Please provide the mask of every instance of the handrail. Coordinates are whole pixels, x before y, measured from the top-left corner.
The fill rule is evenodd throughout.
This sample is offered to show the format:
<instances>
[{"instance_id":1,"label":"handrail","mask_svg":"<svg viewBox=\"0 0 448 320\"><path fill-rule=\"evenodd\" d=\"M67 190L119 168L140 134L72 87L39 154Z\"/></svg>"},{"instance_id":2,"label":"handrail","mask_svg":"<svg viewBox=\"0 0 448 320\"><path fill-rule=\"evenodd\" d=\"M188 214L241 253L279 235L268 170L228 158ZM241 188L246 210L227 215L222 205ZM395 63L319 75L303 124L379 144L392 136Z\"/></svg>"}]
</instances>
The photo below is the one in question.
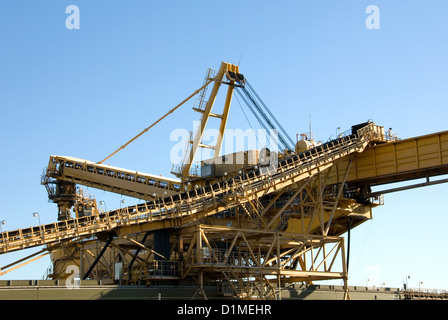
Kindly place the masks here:
<instances>
[{"instance_id":1,"label":"handrail","mask_svg":"<svg viewBox=\"0 0 448 320\"><path fill-rule=\"evenodd\" d=\"M144 203L91 216L87 216L39 226L3 232L0 238L0 254L29 247L41 245L81 236L137 224L145 223L170 219L179 219L201 213L205 216L219 205L236 205L247 200L242 199L234 200L236 194L244 182L244 191L246 195L253 195L287 179L284 178L297 176L302 173L332 162L354 152L360 152L366 147L370 139L377 138L377 134L371 129L375 126L370 125L359 130L357 135L343 137L335 142L329 143L283 160L279 162L277 170L270 175L268 171L257 169L238 178L232 178L213 185L209 185L192 191L180 193L160 200L156 199ZM232 200L227 196L231 196Z\"/></svg>"}]
</instances>

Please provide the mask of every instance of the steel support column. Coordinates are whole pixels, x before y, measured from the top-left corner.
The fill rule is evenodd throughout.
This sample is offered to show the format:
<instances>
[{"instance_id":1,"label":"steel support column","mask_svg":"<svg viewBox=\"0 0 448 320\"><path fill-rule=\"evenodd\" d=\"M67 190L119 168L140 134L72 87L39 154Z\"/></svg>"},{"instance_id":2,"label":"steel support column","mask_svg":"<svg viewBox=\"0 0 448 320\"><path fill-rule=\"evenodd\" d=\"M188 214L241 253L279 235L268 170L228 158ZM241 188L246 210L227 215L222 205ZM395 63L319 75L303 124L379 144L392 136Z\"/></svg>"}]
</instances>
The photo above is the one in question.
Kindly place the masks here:
<instances>
[{"instance_id":1,"label":"steel support column","mask_svg":"<svg viewBox=\"0 0 448 320\"><path fill-rule=\"evenodd\" d=\"M102 256L111 243L114 237L113 233L111 233L106 243L103 247L100 253L90 267L86 273L83 277L83 280L87 279L90 274Z\"/></svg>"}]
</instances>

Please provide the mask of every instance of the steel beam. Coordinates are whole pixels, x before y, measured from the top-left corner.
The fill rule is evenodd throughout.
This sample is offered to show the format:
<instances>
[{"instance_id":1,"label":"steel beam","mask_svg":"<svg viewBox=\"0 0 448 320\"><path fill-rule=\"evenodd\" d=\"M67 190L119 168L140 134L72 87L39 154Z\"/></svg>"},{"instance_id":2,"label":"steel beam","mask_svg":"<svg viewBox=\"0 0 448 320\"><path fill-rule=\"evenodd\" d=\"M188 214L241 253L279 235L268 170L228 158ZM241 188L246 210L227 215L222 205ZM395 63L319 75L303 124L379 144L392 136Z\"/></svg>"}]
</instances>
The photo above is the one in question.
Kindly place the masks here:
<instances>
[{"instance_id":1,"label":"steel beam","mask_svg":"<svg viewBox=\"0 0 448 320\"><path fill-rule=\"evenodd\" d=\"M96 258L86 273L83 277L83 280L87 279L94 268L99 261L106 250L108 248L114 237L113 233L111 233L107 241L103 247L100 253Z\"/></svg>"}]
</instances>

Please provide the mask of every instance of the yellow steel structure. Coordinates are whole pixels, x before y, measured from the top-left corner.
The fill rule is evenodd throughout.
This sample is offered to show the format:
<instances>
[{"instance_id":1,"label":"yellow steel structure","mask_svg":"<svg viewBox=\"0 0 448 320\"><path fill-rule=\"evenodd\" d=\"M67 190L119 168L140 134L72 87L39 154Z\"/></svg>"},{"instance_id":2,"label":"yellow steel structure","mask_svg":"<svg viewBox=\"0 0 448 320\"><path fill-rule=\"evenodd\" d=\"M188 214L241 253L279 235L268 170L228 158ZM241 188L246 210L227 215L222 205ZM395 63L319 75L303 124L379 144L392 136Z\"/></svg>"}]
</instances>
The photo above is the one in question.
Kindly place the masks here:
<instances>
[{"instance_id":1,"label":"yellow steel structure","mask_svg":"<svg viewBox=\"0 0 448 320\"><path fill-rule=\"evenodd\" d=\"M215 157L219 156L233 93L238 86L244 86L245 81L237 66L223 62L215 75L210 71L202 87L176 107L176 109L195 94L200 93L199 111L202 115L200 128L187 150L185 160L177 174L180 179L172 179L119 168L70 157L52 156L42 180L52 201L58 204L60 222L16 230L2 232L0 236L0 254L45 245L41 251L0 269L1 276L26 263L51 253L53 267L52 278L61 279L67 277L70 265L78 267L82 278L100 279L104 282L127 284L138 283L164 283L168 285L173 281L197 281L198 293L205 297L203 282L215 283L220 292L241 298L274 299L279 298L278 291L284 283L307 282L329 279L342 279L346 290L345 298L349 298L346 247L343 234L372 217L372 208L382 204L381 192L391 192L395 189L372 192L371 187L394 182L426 177L427 182L409 187L417 187L446 180L429 182L430 177L448 173L448 131L404 140L391 139L382 127L370 122L352 128L352 133L321 145L316 145L296 153L279 153L274 162L251 164L225 174L205 178L189 175L197 148L213 147ZM97 211L94 201L78 194L76 184L92 187L145 200L140 204L105 212ZM205 146L200 142L209 117L220 118L220 136L215 146ZM216 114L211 111L221 85L228 85L223 114ZM214 85L207 103L204 99L207 85L213 81ZM77 206L76 216L71 218L70 209ZM105 160L126 146L125 144Z\"/></svg>"},{"instance_id":2,"label":"yellow steel structure","mask_svg":"<svg viewBox=\"0 0 448 320\"><path fill-rule=\"evenodd\" d=\"M355 158L354 162L348 173L347 179L347 183L356 186L372 186L435 176L448 173L448 131L406 139L393 141L386 144L373 145L367 148ZM348 161L343 161L337 166L342 170L337 174L333 174L328 177L330 183L338 183L341 179L342 173L348 165Z\"/></svg>"},{"instance_id":3,"label":"yellow steel structure","mask_svg":"<svg viewBox=\"0 0 448 320\"><path fill-rule=\"evenodd\" d=\"M52 182L52 179L79 184L145 200L150 200L176 194L180 191L181 183L180 179L174 179L111 166L96 163L86 160L71 157L57 156L51 156L49 162L45 175L43 177L43 184L48 184Z\"/></svg>"},{"instance_id":4,"label":"yellow steel structure","mask_svg":"<svg viewBox=\"0 0 448 320\"><path fill-rule=\"evenodd\" d=\"M194 158L198 148L210 148L214 150L214 157L219 156L221 148L228 117L233 94L234 87L236 83L244 82L244 77L239 72L239 67L235 65L223 62L222 62L219 70L214 79L214 86L204 109L198 108L196 110L202 113L200 124L193 141L190 142L190 147L180 171L182 179L187 179L190 175L190 169L193 163ZM215 146L202 145L201 140L208 121L211 116L220 119L220 123L219 132ZM228 86L224 108L221 114L211 113L220 87L224 82L225 76L229 82L225 82ZM205 80L208 81L209 77Z\"/></svg>"}]
</instances>

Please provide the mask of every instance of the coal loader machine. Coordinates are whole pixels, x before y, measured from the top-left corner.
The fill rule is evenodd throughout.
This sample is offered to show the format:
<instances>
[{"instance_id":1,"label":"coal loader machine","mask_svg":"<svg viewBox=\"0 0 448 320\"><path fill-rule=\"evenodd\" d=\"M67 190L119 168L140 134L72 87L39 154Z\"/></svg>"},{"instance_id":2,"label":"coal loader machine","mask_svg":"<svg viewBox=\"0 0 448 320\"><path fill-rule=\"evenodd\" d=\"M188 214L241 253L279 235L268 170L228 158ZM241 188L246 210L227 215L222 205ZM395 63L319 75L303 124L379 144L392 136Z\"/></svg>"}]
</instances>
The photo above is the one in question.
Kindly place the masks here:
<instances>
[{"instance_id":1,"label":"coal loader machine","mask_svg":"<svg viewBox=\"0 0 448 320\"><path fill-rule=\"evenodd\" d=\"M0 266L0 276L50 253L53 266L49 279L65 280L77 269L80 280L95 279L105 284L134 285L163 285L175 289L184 283L194 283L197 289L192 297L208 298L203 285L215 287L218 295L242 299L279 299L282 286L293 283L311 283L321 280L340 279L343 284L345 300L350 298L348 283L349 245L343 236L362 223L372 218L372 209L383 204L382 194L399 190L372 191L370 187L427 177L426 183L411 185L410 188L445 182L446 180L429 181L431 177L446 174L448 170L448 131L402 140L397 138L372 121L353 125L350 130L325 143L318 143L306 134L292 140L236 65L222 62L218 71L209 70L201 87L159 119L103 160L98 162L64 156L51 156L40 181L48 191L49 199L58 206L57 222L23 229L2 232L0 236L0 255L33 247L41 247L40 251L7 266ZM194 110L200 114L199 130L190 135L182 162L172 167L174 179L103 164L110 158L188 101L197 96ZM273 143L268 147L221 154L231 104L235 93L254 115L265 130L271 133ZM98 189L141 200L138 204L103 211L95 200L83 191L82 186ZM211 117L219 121L219 133L214 145L203 144L203 134ZM214 156L195 165L194 159L199 148L209 148ZM217 94L222 87L226 91L223 105L217 112Z\"/></svg>"}]
</instances>

